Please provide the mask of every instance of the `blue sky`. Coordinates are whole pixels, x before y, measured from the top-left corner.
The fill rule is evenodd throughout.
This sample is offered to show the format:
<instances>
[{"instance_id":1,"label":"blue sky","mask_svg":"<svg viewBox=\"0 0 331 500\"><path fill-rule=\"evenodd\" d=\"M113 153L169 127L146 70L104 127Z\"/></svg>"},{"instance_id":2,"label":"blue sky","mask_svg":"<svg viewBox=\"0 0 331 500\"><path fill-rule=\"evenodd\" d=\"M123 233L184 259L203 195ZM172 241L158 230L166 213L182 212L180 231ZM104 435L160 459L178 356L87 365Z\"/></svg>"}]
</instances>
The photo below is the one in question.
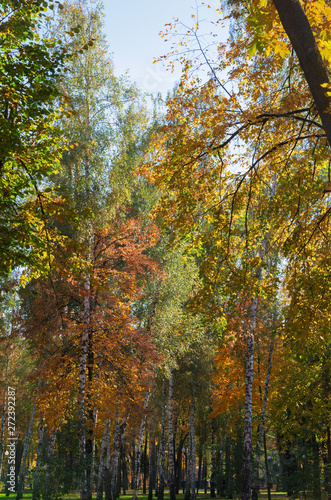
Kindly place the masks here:
<instances>
[{"instance_id":1,"label":"blue sky","mask_svg":"<svg viewBox=\"0 0 331 500\"><path fill-rule=\"evenodd\" d=\"M106 17L105 22L105 29L109 43L109 49L113 54L116 74L122 74L128 69L132 80L136 82L143 91L155 93L159 91L164 94L173 87L180 74L179 66L174 75L164 69L161 63L153 64L153 58L166 53L170 50L170 44L164 42L162 38L158 35L166 23L170 23L174 18L178 18L185 23L192 24L191 14L196 14L197 1L193 0L104 0ZM216 19L214 7L219 5L218 0L209 0L212 9L208 9L208 15Z\"/></svg>"}]
</instances>

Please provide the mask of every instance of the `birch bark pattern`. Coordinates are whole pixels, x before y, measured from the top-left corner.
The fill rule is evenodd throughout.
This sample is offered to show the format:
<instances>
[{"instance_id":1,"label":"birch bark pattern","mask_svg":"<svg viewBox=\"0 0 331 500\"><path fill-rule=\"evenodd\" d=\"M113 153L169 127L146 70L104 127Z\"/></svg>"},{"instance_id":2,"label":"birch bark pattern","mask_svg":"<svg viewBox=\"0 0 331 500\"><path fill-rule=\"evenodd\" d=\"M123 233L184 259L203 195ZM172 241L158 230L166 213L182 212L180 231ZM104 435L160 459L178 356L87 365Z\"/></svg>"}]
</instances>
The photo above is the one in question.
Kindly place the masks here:
<instances>
[{"instance_id":1,"label":"birch bark pattern","mask_svg":"<svg viewBox=\"0 0 331 500\"><path fill-rule=\"evenodd\" d=\"M32 499L36 500L40 498L40 475L41 459L43 442L44 434L44 428L45 428L43 420L42 420L39 426L38 437L38 444L37 451L36 466L34 470L33 486Z\"/></svg>"},{"instance_id":2,"label":"birch bark pattern","mask_svg":"<svg viewBox=\"0 0 331 500\"><path fill-rule=\"evenodd\" d=\"M110 419L106 419L104 425L104 431L101 445L100 454L100 459L98 472L97 493L97 500L102 500L103 496L103 489L105 477L106 464L107 456L107 450L109 445L110 437Z\"/></svg>"},{"instance_id":3,"label":"birch bark pattern","mask_svg":"<svg viewBox=\"0 0 331 500\"><path fill-rule=\"evenodd\" d=\"M250 312L250 329L247 334L246 345L247 345L246 352L246 375L245 396L244 431L244 446L243 469L243 487L242 500L250 500L251 484L251 463L252 441L252 397L253 375L253 368L254 340L256 320L257 302L256 296L252 301Z\"/></svg>"},{"instance_id":4,"label":"birch bark pattern","mask_svg":"<svg viewBox=\"0 0 331 500\"><path fill-rule=\"evenodd\" d=\"M139 483L140 468L141 464L144 434L146 422L146 412L148 405L151 393L151 388L148 388L145 397L143 408L144 414L142 419L140 425L137 441L136 450L136 458L134 475L133 492L132 500L137 500L137 498Z\"/></svg>"},{"instance_id":5,"label":"birch bark pattern","mask_svg":"<svg viewBox=\"0 0 331 500\"><path fill-rule=\"evenodd\" d=\"M6 396L4 396L4 400L2 413L1 424L0 447L0 480L2 475L3 456L4 440L4 436L6 417ZM9 360L9 356L7 356L6 366L5 377L4 376L5 388L7 385L8 376Z\"/></svg>"},{"instance_id":6,"label":"birch bark pattern","mask_svg":"<svg viewBox=\"0 0 331 500\"><path fill-rule=\"evenodd\" d=\"M79 376L78 393L79 397L78 400L79 422L80 433L79 436L79 451L80 461L82 468L81 486L80 491L81 500L87 500L87 479L86 456L85 416L85 398L86 376L87 359L88 355L89 337L90 311L90 281L88 276L87 276L84 283L85 294L84 301L84 322L83 326L81 350Z\"/></svg>"},{"instance_id":7,"label":"birch bark pattern","mask_svg":"<svg viewBox=\"0 0 331 500\"><path fill-rule=\"evenodd\" d=\"M154 468L155 460L155 443L153 437L153 418L151 415L149 422L149 446L148 444L149 450L149 475L148 496L148 500L153 500L153 490L155 487L155 466Z\"/></svg>"},{"instance_id":8,"label":"birch bark pattern","mask_svg":"<svg viewBox=\"0 0 331 500\"><path fill-rule=\"evenodd\" d=\"M169 383L168 406L168 450L169 454L168 458L169 464L169 477L168 481L170 494L170 500L176 500L175 487L175 474L174 451L174 447L173 424L173 387L174 369L171 367Z\"/></svg>"},{"instance_id":9,"label":"birch bark pattern","mask_svg":"<svg viewBox=\"0 0 331 500\"><path fill-rule=\"evenodd\" d=\"M117 484L119 464L119 458L121 446L127 423L129 416L129 412L123 419L120 425L118 418L119 414L117 410L116 414L116 418L114 434L114 449L109 461L108 467L106 468L105 477L105 500L114 500L117 495Z\"/></svg>"},{"instance_id":10,"label":"birch bark pattern","mask_svg":"<svg viewBox=\"0 0 331 500\"><path fill-rule=\"evenodd\" d=\"M23 452L22 465L19 477L18 488L18 490L16 500L20 500L23 496L24 486L24 478L25 474L26 462L29 446L33 427L34 420L36 409L36 399L34 402L33 409L30 422L29 427L26 434L24 443ZM38 388L40 384L39 382L38 386Z\"/></svg>"},{"instance_id":11,"label":"birch bark pattern","mask_svg":"<svg viewBox=\"0 0 331 500\"><path fill-rule=\"evenodd\" d=\"M166 414L166 389L165 382L163 382L163 399L162 416L161 431L159 451L159 475L158 496L158 500L164 500L165 474L165 436Z\"/></svg>"},{"instance_id":12,"label":"birch bark pattern","mask_svg":"<svg viewBox=\"0 0 331 500\"><path fill-rule=\"evenodd\" d=\"M4 398L3 408L2 412L1 425L0 446L0 479L1 477L2 471L3 457L4 437L5 426L6 418L6 398Z\"/></svg>"},{"instance_id":13,"label":"birch bark pattern","mask_svg":"<svg viewBox=\"0 0 331 500\"><path fill-rule=\"evenodd\" d=\"M272 361L274 345L275 337L274 332L272 332L272 335L269 350L267 370L262 408L260 426L259 435L256 452L254 479L252 494L252 500L258 500L259 490L259 467L261 451L264 433L266 409L269 389L270 378L272 365Z\"/></svg>"}]
</instances>

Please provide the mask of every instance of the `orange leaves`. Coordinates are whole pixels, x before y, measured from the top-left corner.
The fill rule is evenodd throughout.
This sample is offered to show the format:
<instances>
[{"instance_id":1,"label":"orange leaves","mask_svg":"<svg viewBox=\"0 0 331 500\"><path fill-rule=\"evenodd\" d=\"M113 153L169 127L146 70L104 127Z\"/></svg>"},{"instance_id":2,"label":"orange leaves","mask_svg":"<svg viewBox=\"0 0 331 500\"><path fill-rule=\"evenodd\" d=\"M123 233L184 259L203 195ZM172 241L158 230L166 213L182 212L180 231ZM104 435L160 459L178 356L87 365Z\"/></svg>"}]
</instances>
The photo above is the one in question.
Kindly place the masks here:
<instances>
[{"instance_id":1,"label":"orange leaves","mask_svg":"<svg viewBox=\"0 0 331 500\"><path fill-rule=\"evenodd\" d=\"M71 266L73 259L73 248L57 248L51 274L47 277L32 281L26 289L23 304L26 314L21 313L20 330L32 347L42 386L39 405L47 420L56 420L57 424L66 419L67 409L77 404L77 385L82 333L84 326L84 301L86 294L84 278L86 272L90 274L91 292L91 309L89 327L89 356L87 366L88 379L86 391L90 404L103 406L112 405L120 398L134 400L138 383L144 385L157 358L155 349L147 333L140 325L141 321L136 315L135 311L143 292L143 286L147 279L158 273L159 264L145 253L159 241L158 229L151 223L144 226L136 219L117 216L111 223L93 234L92 258L89 264L84 264L85 246L77 244L75 248L78 263L82 262L83 267Z\"/></svg>"}]
</instances>

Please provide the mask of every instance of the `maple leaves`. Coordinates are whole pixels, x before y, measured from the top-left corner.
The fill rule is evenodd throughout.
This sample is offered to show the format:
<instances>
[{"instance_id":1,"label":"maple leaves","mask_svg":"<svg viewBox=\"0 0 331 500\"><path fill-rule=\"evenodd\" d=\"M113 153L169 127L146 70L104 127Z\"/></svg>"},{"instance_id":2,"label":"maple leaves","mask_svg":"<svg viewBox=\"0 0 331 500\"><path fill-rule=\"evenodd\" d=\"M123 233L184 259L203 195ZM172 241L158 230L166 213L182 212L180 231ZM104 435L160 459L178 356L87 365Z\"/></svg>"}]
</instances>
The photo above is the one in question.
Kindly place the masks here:
<instances>
[{"instance_id":1,"label":"maple leaves","mask_svg":"<svg viewBox=\"0 0 331 500\"><path fill-rule=\"evenodd\" d=\"M270 324L271 304L275 304L278 335L286 330L286 341L277 343L278 352L285 352L288 342L294 342L293 354L306 352L299 335L307 342L307 335L312 334L312 343L329 350L330 335L317 337L319 328L324 332L328 324L324 315L317 318L313 311L329 309L321 298L327 292L325 287L313 284L329 274L323 248L329 238L329 161L327 104L329 97L324 95L329 82L327 53L324 49L331 18L318 1L307 2L305 15L299 2L294 2L302 19L314 33L318 49L309 51L307 35L305 52L315 55L316 61L305 62L301 57L302 47L294 47L298 55L297 61L283 27L292 38L298 17L293 15L289 27L278 12L282 3L263 1L249 2L227 1L227 15L233 19L229 43L220 45L218 62L210 62L209 80L204 83L190 73L197 61L194 53L184 52L178 56L183 65L183 74L180 84L168 101L166 121L150 149L152 158L144 167L144 174L161 189L162 197L155 211L163 220L165 227L173 227L173 241L185 239L198 257L203 286L197 297L197 305L219 318L226 317L225 339L236 317L242 320L234 329L234 338L221 346L216 358L219 369L216 378L219 410L239 409L244 397L244 371L248 364L243 352L245 342L256 335L256 349L264 353L265 368L255 367L255 374L246 379L246 386L255 377L253 385L253 404L257 386L264 387L262 372L266 375L272 327L266 326L266 342L261 342L260 331L262 323ZM306 270L315 268L314 260L322 262L323 271L319 278L314 274L308 286ZM273 394L281 406L282 390L278 387ZM309 301L306 286L316 292ZM320 65L322 73L312 70L314 62ZM279 323L283 313L287 322L285 327ZM222 80L225 71L231 86ZM319 82L314 90L313 74ZM319 49L325 62L318 56Z\"/></svg>"},{"instance_id":2,"label":"maple leaves","mask_svg":"<svg viewBox=\"0 0 331 500\"><path fill-rule=\"evenodd\" d=\"M61 142L57 136L57 131L54 125L56 114L54 107L55 98L59 97L57 81L63 69L65 54L63 48L50 39L41 39L37 32L40 28L45 17L44 9L47 2L27 1L6 1L0 3L1 21L1 46L0 65L2 77L0 92L1 115L0 120L1 135L0 144L0 189L1 193L0 212L0 232L2 241L1 272L6 274L17 265L28 262L37 264L38 259L47 245L45 237L40 228L45 224L42 203L47 191L42 185L42 181L58 168L61 151ZM55 5L50 2L49 7Z\"/></svg>"},{"instance_id":3,"label":"maple leaves","mask_svg":"<svg viewBox=\"0 0 331 500\"><path fill-rule=\"evenodd\" d=\"M93 253L94 257L89 270L91 287L90 349L91 355L88 368L96 374L87 389L91 396L91 400L96 407L105 408L105 401L112 405L119 397L133 399L138 378L141 383L156 359L153 345L134 314L134 305L141 297L144 283L148 276L157 272L158 264L143 252L158 240L157 229L151 225L144 227L135 219L122 220L117 218L112 225L94 235ZM48 277L37 279L26 288L24 306L27 319L22 321L20 331L29 340L38 368L38 376L42 382L40 405L46 421L52 420L53 424L60 423L66 414L66 406L75 392L78 374L81 333L84 323L84 287L81 281L81 269L70 266L72 247L57 249L52 272ZM63 258L68 250L67 259ZM76 251L79 255L79 246Z\"/></svg>"}]
</instances>

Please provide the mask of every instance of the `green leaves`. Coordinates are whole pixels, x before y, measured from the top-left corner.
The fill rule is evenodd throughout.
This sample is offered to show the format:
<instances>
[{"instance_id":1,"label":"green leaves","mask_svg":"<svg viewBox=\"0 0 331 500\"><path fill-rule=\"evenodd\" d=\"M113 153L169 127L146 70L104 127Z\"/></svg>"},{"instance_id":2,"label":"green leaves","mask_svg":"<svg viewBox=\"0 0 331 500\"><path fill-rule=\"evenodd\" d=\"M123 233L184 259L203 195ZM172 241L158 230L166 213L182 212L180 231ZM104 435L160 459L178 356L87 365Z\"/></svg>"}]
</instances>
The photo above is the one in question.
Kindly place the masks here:
<instances>
[{"instance_id":1,"label":"green leaves","mask_svg":"<svg viewBox=\"0 0 331 500\"><path fill-rule=\"evenodd\" d=\"M57 168L58 158L61 154L60 139L54 126L55 116L53 109L55 98L59 97L58 83L63 67L65 54L63 48L50 38L42 39L40 35L42 19L47 20L44 10L56 4L47 2L15 0L6 1L2 0L0 4L1 21L0 26L0 69L2 77L0 84L0 230L2 238L0 273L7 273L12 266L32 262L36 250L45 246L45 240L40 231L44 224L42 182Z\"/></svg>"}]
</instances>

